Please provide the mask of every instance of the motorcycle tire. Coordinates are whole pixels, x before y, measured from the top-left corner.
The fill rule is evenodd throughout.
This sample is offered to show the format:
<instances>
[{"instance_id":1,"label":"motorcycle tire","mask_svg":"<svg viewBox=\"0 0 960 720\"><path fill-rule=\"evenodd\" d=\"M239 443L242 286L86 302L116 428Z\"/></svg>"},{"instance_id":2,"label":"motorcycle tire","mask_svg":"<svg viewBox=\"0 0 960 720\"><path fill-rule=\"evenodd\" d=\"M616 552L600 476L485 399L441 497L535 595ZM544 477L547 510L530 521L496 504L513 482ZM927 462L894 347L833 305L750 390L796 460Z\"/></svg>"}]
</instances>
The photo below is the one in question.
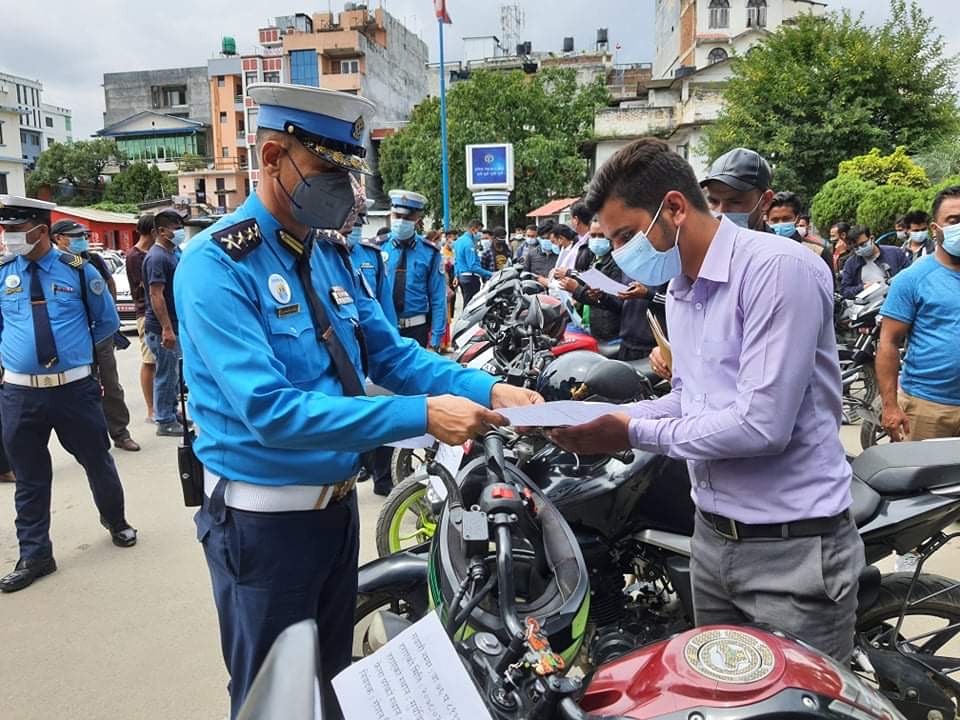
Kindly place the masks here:
<instances>
[{"instance_id":1,"label":"motorcycle tire","mask_svg":"<svg viewBox=\"0 0 960 720\"><path fill-rule=\"evenodd\" d=\"M885 429L878 424L863 418L860 431L860 440L861 448L865 450L885 440L888 440L888 435ZM879 397L874 397L873 404L874 415L880 415L882 411L881 403Z\"/></svg>"},{"instance_id":2,"label":"motorcycle tire","mask_svg":"<svg viewBox=\"0 0 960 720\"><path fill-rule=\"evenodd\" d=\"M391 474L395 487L412 475L415 471L434 458L436 451L436 447L421 449L399 448L394 451L391 460Z\"/></svg>"},{"instance_id":3,"label":"motorcycle tire","mask_svg":"<svg viewBox=\"0 0 960 720\"><path fill-rule=\"evenodd\" d=\"M914 652L921 654L935 655L960 632L960 627L947 631L946 627L960 623L960 588L957 581L942 576L924 573L920 575L910 597L911 606L906 610L905 619L912 617L932 617L948 622L943 632L923 639L923 644L911 647ZM858 616L857 633L866 643L875 647L890 649L890 636L902 612L914 573L894 573L883 577L876 602ZM935 593L940 593L933 597L928 597Z\"/></svg>"},{"instance_id":4,"label":"motorcycle tire","mask_svg":"<svg viewBox=\"0 0 960 720\"><path fill-rule=\"evenodd\" d=\"M379 512L375 531L376 545L378 556L382 558L406 548L430 540L436 531L436 520L426 500L427 488L418 478L408 477L393 488ZM401 535L404 516L412 513L417 516L414 522L414 534L408 537Z\"/></svg>"}]
</instances>

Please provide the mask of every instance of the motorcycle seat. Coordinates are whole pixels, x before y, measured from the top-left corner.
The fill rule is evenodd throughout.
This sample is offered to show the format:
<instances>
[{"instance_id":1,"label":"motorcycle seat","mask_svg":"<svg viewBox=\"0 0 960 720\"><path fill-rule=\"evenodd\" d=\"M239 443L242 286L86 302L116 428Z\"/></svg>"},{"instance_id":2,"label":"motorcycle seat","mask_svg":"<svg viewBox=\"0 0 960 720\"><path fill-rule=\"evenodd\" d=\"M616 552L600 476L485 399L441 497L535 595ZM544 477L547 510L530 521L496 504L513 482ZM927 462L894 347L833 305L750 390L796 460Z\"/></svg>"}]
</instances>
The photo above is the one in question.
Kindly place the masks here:
<instances>
[{"instance_id":1,"label":"motorcycle seat","mask_svg":"<svg viewBox=\"0 0 960 720\"><path fill-rule=\"evenodd\" d=\"M868 485L880 495L899 495L912 494L927 489L960 484L960 439L947 439L896 443L874 446L867 449L853 461L853 472L855 477Z\"/></svg>"},{"instance_id":2,"label":"motorcycle seat","mask_svg":"<svg viewBox=\"0 0 960 720\"><path fill-rule=\"evenodd\" d=\"M619 339L608 341L598 341L598 352L604 357L610 359L615 359L619 353L621 345Z\"/></svg>"},{"instance_id":3,"label":"motorcycle seat","mask_svg":"<svg viewBox=\"0 0 960 720\"><path fill-rule=\"evenodd\" d=\"M850 510L856 526L861 527L869 522L874 518L878 511L882 500L881 495L868 485L854 476L851 483L852 503Z\"/></svg>"},{"instance_id":4,"label":"motorcycle seat","mask_svg":"<svg viewBox=\"0 0 960 720\"><path fill-rule=\"evenodd\" d=\"M646 377L652 386L656 387L663 379L653 371L650 365L649 358L642 358L637 360L623 361L628 364L639 374L644 377Z\"/></svg>"}]
</instances>

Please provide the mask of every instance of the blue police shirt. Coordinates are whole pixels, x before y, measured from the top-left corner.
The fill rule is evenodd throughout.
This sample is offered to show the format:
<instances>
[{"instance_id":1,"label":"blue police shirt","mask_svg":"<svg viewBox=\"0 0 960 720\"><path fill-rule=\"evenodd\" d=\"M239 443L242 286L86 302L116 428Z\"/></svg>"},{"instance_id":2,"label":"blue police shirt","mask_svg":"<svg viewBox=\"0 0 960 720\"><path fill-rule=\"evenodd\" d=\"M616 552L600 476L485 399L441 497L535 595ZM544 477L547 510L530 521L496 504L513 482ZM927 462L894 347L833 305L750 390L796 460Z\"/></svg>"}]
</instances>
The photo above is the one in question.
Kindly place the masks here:
<instances>
[{"instance_id":1,"label":"blue police shirt","mask_svg":"<svg viewBox=\"0 0 960 720\"><path fill-rule=\"evenodd\" d=\"M446 280L443 270L443 263L440 251L427 243L420 235L414 235L412 245L406 249L406 283L403 312L398 313L399 317L406 318L429 313L431 322L431 333L430 346L438 346L444 334L447 320L446 291ZM381 247L388 274L392 283L396 283L396 274L403 249L401 242L391 233Z\"/></svg>"},{"instance_id":2,"label":"blue police shirt","mask_svg":"<svg viewBox=\"0 0 960 720\"><path fill-rule=\"evenodd\" d=\"M377 245L360 242L351 247L350 257L353 268L357 276L359 290L378 301L387 319L393 326L397 326L397 318L393 302L393 287L391 279L387 273L380 249Z\"/></svg>"},{"instance_id":3,"label":"blue police shirt","mask_svg":"<svg viewBox=\"0 0 960 720\"><path fill-rule=\"evenodd\" d=\"M4 368L13 372L29 374L53 374L93 363L93 345L113 335L120 327L117 310L103 278L95 267L78 256L52 247L50 251L38 260L48 315L56 346L58 362L48 369L38 364L30 295L31 276L28 267L31 261L21 256L10 259L0 267L0 355ZM85 283L89 316L83 302L81 287L81 271Z\"/></svg>"},{"instance_id":4,"label":"blue police shirt","mask_svg":"<svg viewBox=\"0 0 960 720\"><path fill-rule=\"evenodd\" d=\"M957 352L958 332L960 325L960 272L947 268L934 256L928 255L916 261L892 279L890 289L881 311L881 315L912 325L900 379L903 390L911 396L946 405L960 405L960 356Z\"/></svg>"},{"instance_id":5,"label":"blue police shirt","mask_svg":"<svg viewBox=\"0 0 960 720\"><path fill-rule=\"evenodd\" d=\"M493 273L482 267L476 252L476 243L473 237L470 233L464 233L454 244L454 257L455 273L458 276L464 273L473 273L485 279L489 278Z\"/></svg>"},{"instance_id":6,"label":"blue police shirt","mask_svg":"<svg viewBox=\"0 0 960 720\"><path fill-rule=\"evenodd\" d=\"M280 242L281 226L254 194L238 209L192 239L177 270L174 285L191 412L199 431L194 448L201 462L213 472L230 479L267 485L330 484L344 480L358 469L360 453L394 441L426 432L426 394L453 393L489 406L494 377L465 368L420 348L413 340L401 338L376 301L357 291L352 277L333 244L319 239L311 257L312 284L358 375L362 379L361 351L354 335L355 323L363 328L369 359L368 374L373 382L394 392L395 396L345 397L329 352L317 340L303 287L297 275L294 256Z\"/></svg>"}]
</instances>

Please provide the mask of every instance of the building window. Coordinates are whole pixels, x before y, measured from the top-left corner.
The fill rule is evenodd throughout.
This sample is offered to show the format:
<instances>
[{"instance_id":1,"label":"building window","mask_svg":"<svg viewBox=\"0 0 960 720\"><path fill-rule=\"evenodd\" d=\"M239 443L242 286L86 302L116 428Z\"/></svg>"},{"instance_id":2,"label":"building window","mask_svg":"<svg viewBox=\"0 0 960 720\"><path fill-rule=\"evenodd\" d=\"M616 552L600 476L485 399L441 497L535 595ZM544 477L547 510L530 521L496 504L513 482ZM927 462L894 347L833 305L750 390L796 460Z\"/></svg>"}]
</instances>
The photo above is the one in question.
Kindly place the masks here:
<instances>
[{"instance_id":1,"label":"building window","mask_svg":"<svg viewBox=\"0 0 960 720\"><path fill-rule=\"evenodd\" d=\"M153 108L156 109L177 107L181 107L187 105L187 90L186 86L155 86L151 88Z\"/></svg>"},{"instance_id":2,"label":"building window","mask_svg":"<svg viewBox=\"0 0 960 720\"><path fill-rule=\"evenodd\" d=\"M47 140L48 144L48 148L53 146L55 143L55 139L53 138L48 138Z\"/></svg>"},{"instance_id":3,"label":"building window","mask_svg":"<svg viewBox=\"0 0 960 720\"><path fill-rule=\"evenodd\" d=\"M216 190L219 194L225 192L225 178L216 178Z\"/></svg>"},{"instance_id":4,"label":"building window","mask_svg":"<svg viewBox=\"0 0 960 720\"><path fill-rule=\"evenodd\" d=\"M708 63L712 65L717 63L722 62L728 59L728 55L726 51L722 48L713 48L708 55Z\"/></svg>"},{"instance_id":5,"label":"building window","mask_svg":"<svg viewBox=\"0 0 960 720\"><path fill-rule=\"evenodd\" d=\"M229 147L226 146L222 146L221 150L222 156L222 158L229 158L230 156L230 151Z\"/></svg>"},{"instance_id":6,"label":"building window","mask_svg":"<svg viewBox=\"0 0 960 720\"><path fill-rule=\"evenodd\" d=\"M219 119L221 124L223 124L227 123L227 112L220 111L219 115Z\"/></svg>"},{"instance_id":7,"label":"building window","mask_svg":"<svg viewBox=\"0 0 960 720\"><path fill-rule=\"evenodd\" d=\"M747 0L747 27L765 27L767 23L767 5L766 0Z\"/></svg>"},{"instance_id":8,"label":"building window","mask_svg":"<svg viewBox=\"0 0 960 720\"><path fill-rule=\"evenodd\" d=\"M280 74L277 70L272 72L264 72L264 82L271 83L280 83Z\"/></svg>"},{"instance_id":9,"label":"building window","mask_svg":"<svg viewBox=\"0 0 960 720\"><path fill-rule=\"evenodd\" d=\"M709 7L709 27L717 29L729 27L729 11L730 5L729 0L711 0Z\"/></svg>"},{"instance_id":10,"label":"building window","mask_svg":"<svg viewBox=\"0 0 960 720\"><path fill-rule=\"evenodd\" d=\"M316 50L295 50L290 52L291 72L291 81L293 84L319 87L319 74Z\"/></svg>"},{"instance_id":11,"label":"building window","mask_svg":"<svg viewBox=\"0 0 960 720\"><path fill-rule=\"evenodd\" d=\"M689 144L682 144L676 146L676 153L681 156L685 160L689 160Z\"/></svg>"},{"instance_id":12,"label":"building window","mask_svg":"<svg viewBox=\"0 0 960 720\"><path fill-rule=\"evenodd\" d=\"M68 115L64 118L65 122L65 130L68 132L72 132L72 120L71 116Z\"/></svg>"},{"instance_id":13,"label":"building window","mask_svg":"<svg viewBox=\"0 0 960 720\"><path fill-rule=\"evenodd\" d=\"M342 74L359 74L359 60L355 59L350 60L341 60L339 71Z\"/></svg>"},{"instance_id":14,"label":"building window","mask_svg":"<svg viewBox=\"0 0 960 720\"><path fill-rule=\"evenodd\" d=\"M8 194L7 177L7 173L0 173L0 194Z\"/></svg>"},{"instance_id":15,"label":"building window","mask_svg":"<svg viewBox=\"0 0 960 720\"><path fill-rule=\"evenodd\" d=\"M3 136L3 128L4 122L0 120L0 146L4 146L5 144Z\"/></svg>"},{"instance_id":16,"label":"building window","mask_svg":"<svg viewBox=\"0 0 960 720\"><path fill-rule=\"evenodd\" d=\"M221 76L217 76L217 86L220 88L225 87L225 80L224 76L220 75Z\"/></svg>"},{"instance_id":17,"label":"building window","mask_svg":"<svg viewBox=\"0 0 960 720\"><path fill-rule=\"evenodd\" d=\"M45 123L46 127L51 128L55 127L54 126L53 118L51 117L45 117Z\"/></svg>"},{"instance_id":18,"label":"building window","mask_svg":"<svg viewBox=\"0 0 960 720\"><path fill-rule=\"evenodd\" d=\"M255 71L245 73L245 80L246 86L257 82L257 72Z\"/></svg>"}]
</instances>

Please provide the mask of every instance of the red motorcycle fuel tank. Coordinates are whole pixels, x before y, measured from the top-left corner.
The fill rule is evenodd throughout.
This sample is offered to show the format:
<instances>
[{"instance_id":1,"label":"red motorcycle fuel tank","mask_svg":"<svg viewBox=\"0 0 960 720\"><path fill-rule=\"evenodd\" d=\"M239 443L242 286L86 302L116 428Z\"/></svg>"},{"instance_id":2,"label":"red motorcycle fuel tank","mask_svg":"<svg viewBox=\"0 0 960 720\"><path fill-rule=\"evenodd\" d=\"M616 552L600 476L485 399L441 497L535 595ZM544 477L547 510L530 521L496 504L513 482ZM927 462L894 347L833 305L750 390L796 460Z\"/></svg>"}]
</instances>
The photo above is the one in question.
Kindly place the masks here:
<instances>
[{"instance_id":1,"label":"red motorcycle fuel tank","mask_svg":"<svg viewBox=\"0 0 960 720\"><path fill-rule=\"evenodd\" d=\"M599 352L599 347L596 339L586 333L570 329L566 329L560 342L551 349L551 353L556 357L577 350L585 350L593 352Z\"/></svg>"},{"instance_id":2,"label":"red motorcycle fuel tank","mask_svg":"<svg viewBox=\"0 0 960 720\"><path fill-rule=\"evenodd\" d=\"M898 716L885 700L848 671L815 650L786 637L743 626L705 626L677 635L670 639L641 649L602 666L595 672L579 704L586 712L627 718L648 719L704 708L724 709L732 717L752 717L749 709L784 693L784 703L800 703L803 697L824 704L824 717L894 718ZM803 691L799 693L785 693L792 689Z\"/></svg>"}]
</instances>

